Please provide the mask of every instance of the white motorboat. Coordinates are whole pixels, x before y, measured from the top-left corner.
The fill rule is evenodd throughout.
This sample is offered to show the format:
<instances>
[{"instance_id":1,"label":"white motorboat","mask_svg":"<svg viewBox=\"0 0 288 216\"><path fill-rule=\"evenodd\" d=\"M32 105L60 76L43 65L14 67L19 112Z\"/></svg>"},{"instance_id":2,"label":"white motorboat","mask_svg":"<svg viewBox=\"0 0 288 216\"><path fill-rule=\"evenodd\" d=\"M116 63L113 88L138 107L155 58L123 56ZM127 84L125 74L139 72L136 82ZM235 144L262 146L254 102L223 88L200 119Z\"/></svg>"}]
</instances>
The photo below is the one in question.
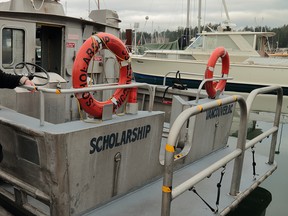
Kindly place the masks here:
<instances>
[{"instance_id":1,"label":"white motorboat","mask_svg":"<svg viewBox=\"0 0 288 216\"><path fill-rule=\"evenodd\" d=\"M230 69L228 77L233 78L227 82L226 92L240 92L245 96L247 92L251 92L253 89L270 85L279 85L283 87L285 97L285 101L288 94L288 59L282 58L271 58L266 52L269 39L276 34L272 32L258 32L234 31L229 22L221 24L217 31L209 32L202 32L191 45L184 50L148 50L142 55L132 55L131 57L135 80L138 82L143 82L160 85L172 86L175 81L175 74L179 71L181 75L181 82L192 88L197 88L203 79L207 64L208 59L214 49L217 47L223 46L229 52L230 60ZM263 104L260 102L256 104L255 110L271 110L271 107L263 107ZM215 74L220 75L221 66L215 67ZM283 108L283 112L288 113L287 104ZM221 64L220 60L217 65Z\"/></svg>"}]
</instances>

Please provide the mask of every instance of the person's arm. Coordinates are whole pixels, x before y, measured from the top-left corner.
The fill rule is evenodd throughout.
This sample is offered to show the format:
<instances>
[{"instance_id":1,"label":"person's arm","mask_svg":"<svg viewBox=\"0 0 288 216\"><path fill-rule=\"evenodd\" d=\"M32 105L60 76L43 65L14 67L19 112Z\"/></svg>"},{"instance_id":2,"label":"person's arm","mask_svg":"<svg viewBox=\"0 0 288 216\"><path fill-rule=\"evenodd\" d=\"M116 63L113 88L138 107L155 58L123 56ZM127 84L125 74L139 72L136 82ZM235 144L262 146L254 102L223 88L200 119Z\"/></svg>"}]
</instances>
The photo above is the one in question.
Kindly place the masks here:
<instances>
[{"instance_id":1,"label":"person's arm","mask_svg":"<svg viewBox=\"0 0 288 216\"><path fill-rule=\"evenodd\" d=\"M1 70L0 71L0 88L7 88L12 89L22 85L27 85L34 86L34 83L28 79L28 77L11 74L6 73Z\"/></svg>"}]
</instances>

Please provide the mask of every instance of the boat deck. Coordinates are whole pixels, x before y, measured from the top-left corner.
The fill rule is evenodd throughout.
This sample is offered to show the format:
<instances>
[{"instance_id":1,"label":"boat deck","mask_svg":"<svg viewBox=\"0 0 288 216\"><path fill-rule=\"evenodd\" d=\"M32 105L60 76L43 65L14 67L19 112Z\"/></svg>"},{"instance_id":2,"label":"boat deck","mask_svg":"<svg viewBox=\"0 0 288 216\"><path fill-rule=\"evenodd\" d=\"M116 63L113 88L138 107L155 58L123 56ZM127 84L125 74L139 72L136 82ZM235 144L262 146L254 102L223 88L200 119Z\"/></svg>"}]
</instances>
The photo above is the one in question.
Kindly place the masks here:
<instances>
[{"instance_id":1,"label":"boat deck","mask_svg":"<svg viewBox=\"0 0 288 216\"><path fill-rule=\"evenodd\" d=\"M162 178L142 188L107 204L97 209L85 214L85 216L91 216L95 215L100 216L124 216L131 215L144 216L161 215L162 185ZM253 177L252 156L251 150L247 150L245 154L241 183L240 188L240 193L236 198L229 195L233 165L233 161L227 164L221 187L221 195L219 205L219 215L223 215L220 213L225 210L224 216L228 212L226 208L233 208L234 204L238 203L237 199L243 198L260 184L264 180L276 170L277 166L275 163L272 165L267 165L268 157L259 154L255 153L255 159L257 164L256 169L257 176ZM235 149L237 139L233 137L229 137L228 146L209 155L179 170L174 172L173 185L178 185L223 157ZM210 215L215 215L199 197L194 193L190 191L186 191L185 193L178 197L172 202L171 209L171 215L191 215L191 211L195 215L207 216ZM217 190L217 184L220 180L222 168L208 178L195 185L196 190L210 206L216 209ZM261 144L256 147L258 148L262 148Z\"/></svg>"}]
</instances>

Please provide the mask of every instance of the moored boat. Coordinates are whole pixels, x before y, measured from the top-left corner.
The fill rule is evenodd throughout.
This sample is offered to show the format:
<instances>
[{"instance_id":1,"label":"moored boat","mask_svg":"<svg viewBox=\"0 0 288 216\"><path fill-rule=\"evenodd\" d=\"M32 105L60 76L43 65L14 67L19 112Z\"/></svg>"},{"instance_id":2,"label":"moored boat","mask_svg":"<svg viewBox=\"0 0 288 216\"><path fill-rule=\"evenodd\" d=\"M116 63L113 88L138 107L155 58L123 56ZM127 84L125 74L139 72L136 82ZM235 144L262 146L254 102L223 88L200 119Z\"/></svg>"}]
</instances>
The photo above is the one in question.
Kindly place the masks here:
<instances>
[{"instance_id":1,"label":"moored boat","mask_svg":"<svg viewBox=\"0 0 288 216\"><path fill-rule=\"evenodd\" d=\"M288 60L284 58L270 58L266 51L269 38L275 36L275 32L260 32L234 31L230 22L221 24L216 31L208 32L202 31L193 43L184 50L148 50L142 55L132 55L132 65L134 72L134 77L137 82L145 82L153 84L171 86L175 80L175 74L179 71L181 73L181 81L191 88L197 88L203 79L207 61L212 52L216 47L223 46L229 53L231 62L229 76L234 79L228 81L226 88L226 92L232 92L230 93L239 92L246 97L249 92L256 88L272 85L279 85L283 87L284 93L284 100L287 101L288 89L287 81ZM270 107L264 107L261 101L254 106L255 110L262 111L268 111L274 109ZM214 71L220 75L220 65ZM283 112L287 113L288 111L286 106L283 106ZM266 97L264 100L270 99ZM220 61L217 65L221 64Z\"/></svg>"},{"instance_id":2,"label":"moored boat","mask_svg":"<svg viewBox=\"0 0 288 216\"><path fill-rule=\"evenodd\" d=\"M15 49L11 56L15 59L23 51L22 44L17 44L16 36L35 30L40 19L42 24L61 26L62 32L56 31L62 43L61 50L67 47L60 57L73 64L73 69L46 72L32 71L33 80L37 86L37 92L32 94L23 87L12 90L1 90L0 129L0 140L3 156L0 166L0 200L8 203L22 215L49 215L53 216L96 215L190 215L212 215L219 214L226 215L231 211L260 184L276 170L277 164L274 159L282 101L282 88L278 86L266 87L252 92L247 101L239 95L229 96L224 93L218 94L216 99L211 99L192 89L184 90L170 89L166 96L173 98L172 103L162 103L163 87L131 82L132 71L129 57L124 45L113 33L119 29L115 26L107 25L54 15L36 14L20 22L22 15L27 18L28 12L6 12L6 27L14 34L11 39L19 50ZM246 140L247 122L255 96L271 91L277 94L274 125L269 129L250 141ZM257 153L250 155L244 152L271 134L271 151L264 156ZM112 74L120 72L122 76L117 83L100 83L100 77L108 78L102 70L104 62L107 70L112 68ZM229 136L232 123L238 104L240 108L240 121L237 138ZM47 40L41 39L41 65L46 68L53 56L45 54ZM22 68L15 67L20 63L6 61L7 72L22 72L28 64L23 64ZM21 33L17 32L16 24L31 27ZM81 38L87 29L96 30L96 34ZM202 194L209 205L213 205L211 210L196 194ZM97 85L89 85L89 78L97 79ZM74 40L81 45L71 52ZM39 78L38 74L49 74L44 81ZM89 69L96 62L98 67ZM115 75L111 79L118 80L119 76ZM33 54L28 53L30 57L35 55L34 45ZM107 55L108 48L114 52ZM48 7L51 2L47 1L44 5ZM54 32L52 27L47 34ZM68 42L64 39L68 33ZM171 127L164 127L170 122ZM25 47L29 45L24 39ZM11 100L5 102L3 98ZM109 92L103 93L107 88ZM167 112L162 111L168 107ZM103 57L105 61L99 61Z\"/></svg>"}]
</instances>

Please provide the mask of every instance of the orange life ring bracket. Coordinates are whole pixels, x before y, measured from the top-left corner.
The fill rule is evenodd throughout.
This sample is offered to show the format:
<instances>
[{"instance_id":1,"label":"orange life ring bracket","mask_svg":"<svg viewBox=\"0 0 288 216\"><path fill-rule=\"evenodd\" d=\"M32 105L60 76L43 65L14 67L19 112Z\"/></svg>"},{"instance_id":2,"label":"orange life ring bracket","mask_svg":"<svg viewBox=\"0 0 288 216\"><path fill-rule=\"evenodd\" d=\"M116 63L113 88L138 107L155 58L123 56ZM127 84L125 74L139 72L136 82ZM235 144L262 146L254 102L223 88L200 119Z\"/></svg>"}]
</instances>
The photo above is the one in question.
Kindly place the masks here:
<instances>
[{"instance_id":1,"label":"orange life ring bracket","mask_svg":"<svg viewBox=\"0 0 288 216\"><path fill-rule=\"evenodd\" d=\"M227 78L229 73L230 61L228 53L224 47L217 47L212 53L208 61L207 66L205 73L205 79L209 79L213 78L213 74L217 60L221 57L222 63L222 78ZM205 84L205 88L207 93L210 98L215 98L218 93L223 91L226 85L227 80L223 79L225 80L220 80L219 82L211 81L207 81Z\"/></svg>"},{"instance_id":2,"label":"orange life ring bracket","mask_svg":"<svg viewBox=\"0 0 288 216\"><path fill-rule=\"evenodd\" d=\"M129 61L130 56L125 46L121 40L115 36L111 34L105 33L100 33L93 35L87 39L81 47L76 56L73 67L72 74L72 78L73 88L83 88L88 86L87 81L87 73L90 61L96 53L103 49L107 49L114 53L117 60L120 68L119 73L119 79L118 84L130 84L132 79L132 73L131 64ZM113 113L118 108L123 105L129 95L131 89L127 88L120 88L116 89L111 98L106 101L98 101L94 99L93 95L88 92L75 94L83 110L91 116L98 118L102 118L103 107L107 104L113 104Z\"/></svg>"}]
</instances>

